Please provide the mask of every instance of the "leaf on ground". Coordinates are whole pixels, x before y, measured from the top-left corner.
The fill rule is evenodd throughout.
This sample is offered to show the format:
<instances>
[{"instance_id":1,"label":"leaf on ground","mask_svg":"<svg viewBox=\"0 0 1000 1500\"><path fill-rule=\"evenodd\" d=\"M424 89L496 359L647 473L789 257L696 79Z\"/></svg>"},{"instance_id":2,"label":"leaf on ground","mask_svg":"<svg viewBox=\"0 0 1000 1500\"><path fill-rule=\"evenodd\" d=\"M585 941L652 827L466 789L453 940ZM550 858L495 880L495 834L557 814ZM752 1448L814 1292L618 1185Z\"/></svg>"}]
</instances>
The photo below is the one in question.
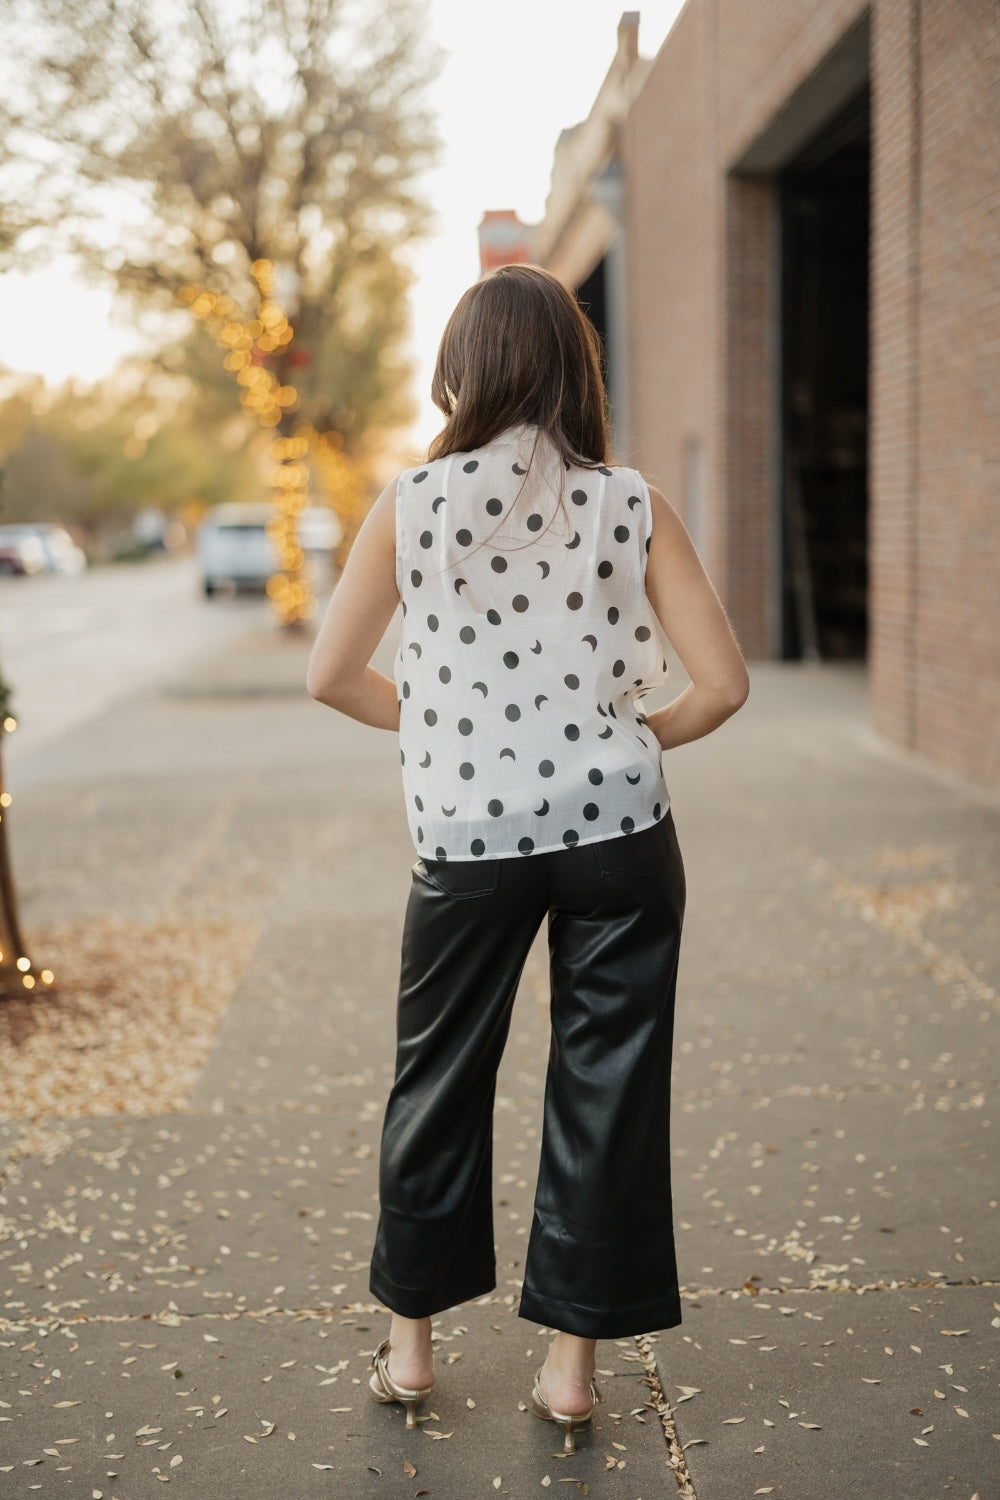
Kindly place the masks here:
<instances>
[{"instance_id":1,"label":"leaf on ground","mask_svg":"<svg viewBox=\"0 0 1000 1500\"><path fill-rule=\"evenodd\" d=\"M453 1431L445 1433L438 1430L433 1430L426 1427L422 1429L425 1435L434 1440L440 1440L447 1439L453 1436Z\"/></svg>"},{"instance_id":2,"label":"leaf on ground","mask_svg":"<svg viewBox=\"0 0 1000 1500\"><path fill-rule=\"evenodd\" d=\"M415 1477L417 1473L415 1466L408 1460L403 1460L403 1470L406 1475L411 1478Z\"/></svg>"}]
</instances>

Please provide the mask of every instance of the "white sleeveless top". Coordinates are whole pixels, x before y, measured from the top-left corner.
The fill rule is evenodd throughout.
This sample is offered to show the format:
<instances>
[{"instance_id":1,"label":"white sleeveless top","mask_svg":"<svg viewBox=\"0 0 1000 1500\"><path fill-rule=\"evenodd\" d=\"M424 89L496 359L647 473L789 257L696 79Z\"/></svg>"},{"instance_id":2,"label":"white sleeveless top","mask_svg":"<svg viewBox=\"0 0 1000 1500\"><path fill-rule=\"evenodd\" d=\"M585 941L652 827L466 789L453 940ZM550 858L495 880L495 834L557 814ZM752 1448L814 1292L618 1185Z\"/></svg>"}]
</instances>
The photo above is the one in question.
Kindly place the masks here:
<instances>
[{"instance_id":1,"label":"white sleeveless top","mask_svg":"<svg viewBox=\"0 0 1000 1500\"><path fill-rule=\"evenodd\" d=\"M402 640L393 670L400 702L400 745L407 818L416 849L430 859L468 860L540 853L637 832L663 818L669 805L658 742L637 706L641 695L667 678L657 624L643 587L652 520L648 489L640 474L628 468L571 468L532 426L514 427L477 451L450 455L401 474L396 497L396 579L403 607Z\"/></svg>"}]
</instances>

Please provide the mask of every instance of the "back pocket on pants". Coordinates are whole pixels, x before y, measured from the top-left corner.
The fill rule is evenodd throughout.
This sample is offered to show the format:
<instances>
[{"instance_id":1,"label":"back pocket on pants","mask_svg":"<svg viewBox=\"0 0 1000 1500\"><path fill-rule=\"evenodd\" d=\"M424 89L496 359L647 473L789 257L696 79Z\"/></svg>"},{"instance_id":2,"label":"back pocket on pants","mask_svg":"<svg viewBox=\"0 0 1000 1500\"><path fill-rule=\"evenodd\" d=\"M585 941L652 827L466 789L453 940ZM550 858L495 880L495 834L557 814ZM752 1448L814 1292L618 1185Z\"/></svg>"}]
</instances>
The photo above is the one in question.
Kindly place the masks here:
<instances>
[{"instance_id":1,"label":"back pocket on pants","mask_svg":"<svg viewBox=\"0 0 1000 1500\"><path fill-rule=\"evenodd\" d=\"M490 894L497 889L500 876L499 861L493 860L487 863L467 861L446 861L419 859L413 867L414 874L420 876L445 894L454 898L468 898Z\"/></svg>"}]
</instances>

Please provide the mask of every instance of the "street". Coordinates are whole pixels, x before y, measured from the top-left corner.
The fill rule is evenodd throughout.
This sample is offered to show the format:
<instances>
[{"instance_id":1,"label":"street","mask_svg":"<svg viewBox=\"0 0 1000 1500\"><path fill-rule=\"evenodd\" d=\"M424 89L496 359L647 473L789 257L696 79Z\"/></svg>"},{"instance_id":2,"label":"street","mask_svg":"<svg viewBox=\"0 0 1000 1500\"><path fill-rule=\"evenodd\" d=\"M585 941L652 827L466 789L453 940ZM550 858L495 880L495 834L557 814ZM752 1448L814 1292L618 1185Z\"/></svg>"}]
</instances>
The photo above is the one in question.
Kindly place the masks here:
<instances>
[{"instance_id":1,"label":"street","mask_svg":"<svg viewBox=\"0 0 1000 1500\"><path fill-rule=\"evenodd\" d=\"M211 653L256 622L267 622L271 608L261 594L204 600L200 592L196 560L188 557L155 557L145 561L96 567L74 576L46 574L29 577L0 576L0 669L12 689L12 709L19 727L4 743L9 768L29 777L34 752L60 734L92 717L128 693L156 685L197 655Z\"/></svg>"}]
</instances>

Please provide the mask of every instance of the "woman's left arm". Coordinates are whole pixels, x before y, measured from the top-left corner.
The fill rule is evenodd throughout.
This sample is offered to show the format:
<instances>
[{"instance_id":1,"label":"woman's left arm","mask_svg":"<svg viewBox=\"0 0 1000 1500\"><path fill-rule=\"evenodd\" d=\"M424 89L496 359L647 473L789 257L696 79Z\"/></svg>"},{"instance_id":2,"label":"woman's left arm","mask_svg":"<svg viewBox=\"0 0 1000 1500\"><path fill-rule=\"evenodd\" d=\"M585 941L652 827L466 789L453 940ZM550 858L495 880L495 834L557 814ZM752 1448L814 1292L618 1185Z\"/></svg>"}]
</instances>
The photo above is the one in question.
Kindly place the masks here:
<instances>
[{"instance_id":1,"label":"woman's left arm","mask_svg":"<svg viewBox=\"0 0 1000 1500\"><path fill-rule=\"evenodd\" d=\"M359 531L331 599L311 653L306 680L307 691L317 700L371 726L392 730L399 729L399 707L395 682L368 665L400 601L396 581L395 501L397 483L395 479L380 494Z\"/></svg>"}]
</instances>

